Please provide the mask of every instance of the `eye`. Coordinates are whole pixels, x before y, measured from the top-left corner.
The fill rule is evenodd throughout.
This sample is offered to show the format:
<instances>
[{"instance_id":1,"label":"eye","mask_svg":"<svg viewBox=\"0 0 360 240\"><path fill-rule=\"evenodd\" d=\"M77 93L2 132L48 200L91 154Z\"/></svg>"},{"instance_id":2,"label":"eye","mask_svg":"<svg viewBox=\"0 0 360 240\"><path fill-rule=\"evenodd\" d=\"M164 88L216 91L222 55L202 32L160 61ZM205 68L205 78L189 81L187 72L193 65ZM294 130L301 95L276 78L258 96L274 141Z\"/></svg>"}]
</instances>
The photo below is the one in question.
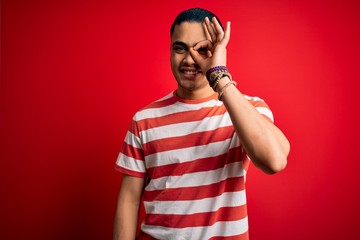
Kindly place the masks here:
<instances>
[{"instance_id":1,"label":"eye","mask_svg":"<svg viewBox=\"0 0 360 240\"><path fill-rule=\"evenodd\" d=\"M174 44L173 49L176 53L184 53L187 49L183 46L179 45L175 45Z\"/></svg>"},{"instance_id":2,"label":"eye","mask_svg":"<svg viewBox=\"0 0 360 240\"><path fill-rule=\"evenodd\" d=\"M199 48L198 50L199 54L205 55L207 53L208 49L206 48Z\"/></svg>"}]
</instances>

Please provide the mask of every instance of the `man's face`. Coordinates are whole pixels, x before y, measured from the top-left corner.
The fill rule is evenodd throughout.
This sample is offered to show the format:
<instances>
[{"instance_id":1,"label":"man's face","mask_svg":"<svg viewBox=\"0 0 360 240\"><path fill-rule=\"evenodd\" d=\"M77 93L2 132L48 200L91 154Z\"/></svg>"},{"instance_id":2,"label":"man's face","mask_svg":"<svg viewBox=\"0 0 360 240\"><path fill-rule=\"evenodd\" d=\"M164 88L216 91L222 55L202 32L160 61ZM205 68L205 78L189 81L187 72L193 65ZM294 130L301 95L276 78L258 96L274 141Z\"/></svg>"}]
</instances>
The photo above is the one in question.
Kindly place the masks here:
<instances>
[{"instance_id":1,"label":"man's face","mask_svg":"<svg viewBox=\"0 0 360 240\"><path fill-rule=\"evenodd\" d=\"M185 96L189 93L195 91L209 88L208 82L205 76L198 65L193 59L190 54L189 49L195 46L199 42L206 39L205 31L202 24L194 22L184 22L179 25L176 25L173 34L171 38L171 66L173 74L176 79L178 83L178 94Z\"/></svg>"}]
</instances>

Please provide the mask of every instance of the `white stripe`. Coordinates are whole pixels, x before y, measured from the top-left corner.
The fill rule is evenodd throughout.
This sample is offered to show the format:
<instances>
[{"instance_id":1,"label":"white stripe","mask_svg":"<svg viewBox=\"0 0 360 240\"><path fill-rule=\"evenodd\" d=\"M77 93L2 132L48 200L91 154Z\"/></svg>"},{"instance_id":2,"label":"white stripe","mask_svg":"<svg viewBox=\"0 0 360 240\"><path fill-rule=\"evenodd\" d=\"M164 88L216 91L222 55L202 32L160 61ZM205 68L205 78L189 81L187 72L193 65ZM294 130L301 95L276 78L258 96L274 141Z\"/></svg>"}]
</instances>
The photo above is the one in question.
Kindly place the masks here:
<instances>
[{"instance_id":1,"label":"white stripe","mask_svg":"<svg viewBox=\"0 0 360 240\"><path fill-rule=\"evenodd\" d=\"M147 168L162 166L175 163L182 163L192 161L196 159L206 158L218 156L228 152L229 148L233 148L239 146L239 141L233 144L232 139L226 139L226 140L218 142L211 143L206 145L198 146L191 147L173 150L165 151L157 153L152 154L145 157L145 160Z\"/></svg>"},{"instance_id":2,"label":"white stripe","mask_svg":"<svg viewBox=\"0 0 360 240\"><path fill-rule=\"evenodd\" d=\"M134 120L138 121L143 119L160 117L168 115L175 113L179 113L184 112L198 110L205 107L213 107L222 105L222 102L215 100L209 100L209 101L202 103L195 104L191 104L179 102L175 102L174 104L159 108L156 109L152 108L142 110L136 113Z\"/></svg>"},{"instance_id":3,"label":"white stripe","mask_svg":"<svg viewBox=\"0 0 360 240\"><path fill-rule=\"evenodd\" d=\"M220 127L232 126L231 120L227 112L221 115L205 118L199 121L188 122L168 125L149 129L144 131L141 131L140 134L142 138L143 143L145 143L160 139L172 137L183 136L194 133L207 131L214 130Z\"/></svg>"},{"instance_id":4,"label":"white stripe","mask_svg":"<svg viewBox=\"0 0 360 240\"><path fill-rule=\"evenodd\" d=\"M155 226L151 226L142 224L142 230L146 233L158 239L176 240L195 239L208 239L215 236L233 236L237 235L242 234L248 231L248 221L247 217L238 221L224 222L218 222L211 226L201 227L176 228L168 228Z\"/></svg>"},{"instance_id":5,"label":"white stripe","mask_svg":"<svg viewBox=\"0 0 360 240\"><path fill-rule=\"evenodd\" d=\"M273 123L274 121L273 113L268 109L269 108L264 107L256 107L255 109L260 113L268 117L272 120Z\"/></svg>"},{"instance_id":6,"label":"white stripe","mask_svg":"<svg viewBox=\"0 0 360 240\"><path fill-rule=\"evenodd\" d=\"M154 201L150 202L144 201L144 204L147 214L182 214L180 215L189 214L209 212L213 212L223 207L232 207L241 206L246 204L246 199L245 190L237 192L231 192L223 193L222 195L211 198L207 198L199 200L177 201Z\"/></svg>"},{"instance_id":7,"label":"white stripe","mask_svg":"<svg viewBox=\"0 0 360 240\"><path fill-rule=\"evenodd\" d=\"M239 177L244 176L244 170L241 162L237 162L228 164L222 168L214 170L202 172L198 172L185 174L181 176L167 176L156 179L152 179L145 189L146 191L159 190L169 188L177 188L198 186L202 186L211 184L219 182L232 177Z\"/></svg>"},{"instance_id":8,"label":"white stripe","mask_svg":"<svg viewBox=\"0 0 360 240\"><path fill-rule=\"evenodd\" d=\"M120 153L117 159L116 163L117 165L129 170L133 171L140 172L144 173L146 171L144 161L135 159L125 155L126 154Z\"/></svg>"},{"instance_id":9,"label":"white stripe","mask_svg":"<svg viewBox=\"0 0 360 240\"><path fill-rule=\"evenodd\" d=\"M135 148L137 148L141 149L142 147L140 142L140 138L135 135L129 131L128 131L125 137L124 141L129 145Z\"/></svg>"}]
</instances>

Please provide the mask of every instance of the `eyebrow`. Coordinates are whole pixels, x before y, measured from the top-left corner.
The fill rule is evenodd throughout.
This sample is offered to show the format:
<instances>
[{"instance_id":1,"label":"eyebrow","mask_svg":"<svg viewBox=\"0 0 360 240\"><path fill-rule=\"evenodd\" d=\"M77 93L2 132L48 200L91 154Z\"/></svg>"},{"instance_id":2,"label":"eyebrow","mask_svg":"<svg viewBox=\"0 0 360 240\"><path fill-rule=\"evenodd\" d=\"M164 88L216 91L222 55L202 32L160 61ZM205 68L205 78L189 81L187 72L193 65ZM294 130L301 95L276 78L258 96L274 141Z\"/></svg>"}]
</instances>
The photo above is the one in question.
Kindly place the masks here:
<instances>
[{"instance_id":1,"label":"eyebrow","mask_svg":"<svg viewBox=\"0 0 360 240\"><path fill-rule=\"evenodd\" d=\"M184 42L179 41L175 41L172 45L173 46L177 45L181 46L185 48L189 48L188 47Z\"/></svg>"}]
</instances>

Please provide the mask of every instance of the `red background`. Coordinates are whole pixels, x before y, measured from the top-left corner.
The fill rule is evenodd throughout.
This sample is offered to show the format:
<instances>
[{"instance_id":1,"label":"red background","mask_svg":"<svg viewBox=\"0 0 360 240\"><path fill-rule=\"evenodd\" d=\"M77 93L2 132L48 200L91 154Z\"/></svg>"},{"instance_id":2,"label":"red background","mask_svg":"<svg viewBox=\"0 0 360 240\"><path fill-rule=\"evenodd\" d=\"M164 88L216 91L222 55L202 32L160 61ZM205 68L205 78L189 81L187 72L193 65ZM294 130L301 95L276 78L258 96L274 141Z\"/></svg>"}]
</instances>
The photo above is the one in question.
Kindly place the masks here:
<instances>
[{"instance_id":1,"label":"red background","mask_svg":"<svg viewBox=\"0 0 360 240\"><path fill-rule=\"evenodd\" d=\"M291 145L288 167L284 172L271 176L265 175L254 167L250 168L247 187L251 239L301 240L308 239L359 239L360 190L359 183L360 158L358 153L359 119L358 109L360 38L360 8L357 1L181 1L44 1L38 0L26 1L6 0L1 2L1 99L0 239L111 239L113 217L121 177L113 167L131 119L136 110L177 88L169 67L169 29L174 17L185 8L200 6L216 12L223 22L231 19L232 31L229 46L229 68L241 91L264 98L273 110L276 123L289 138Z\"/></svg>"}]
</instances>

